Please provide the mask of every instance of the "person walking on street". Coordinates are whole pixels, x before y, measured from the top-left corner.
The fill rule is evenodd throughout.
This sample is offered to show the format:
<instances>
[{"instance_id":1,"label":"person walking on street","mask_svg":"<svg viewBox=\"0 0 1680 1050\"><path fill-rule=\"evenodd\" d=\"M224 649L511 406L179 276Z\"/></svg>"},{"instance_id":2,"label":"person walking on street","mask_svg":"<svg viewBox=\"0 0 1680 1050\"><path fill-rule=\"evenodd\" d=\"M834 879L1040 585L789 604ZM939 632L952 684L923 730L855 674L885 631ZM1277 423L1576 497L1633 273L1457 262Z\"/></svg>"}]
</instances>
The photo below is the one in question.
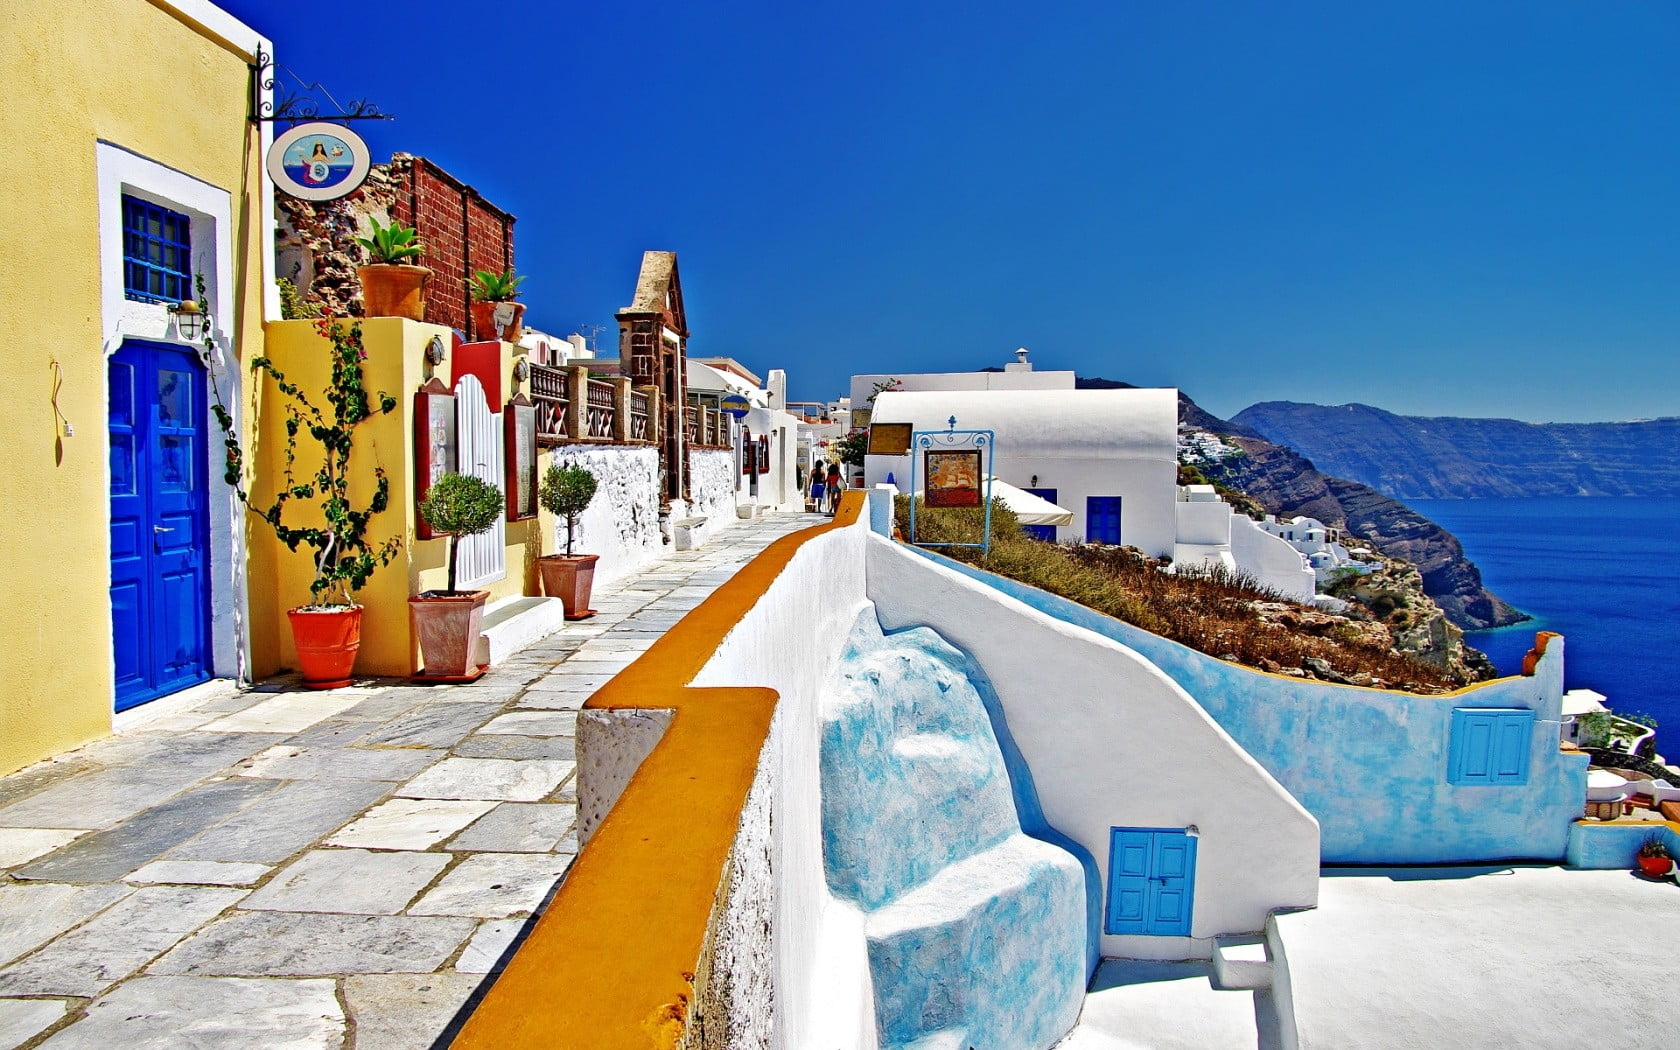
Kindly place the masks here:
<instances>
[{"instance_id":1,"label":"person walking on street","mask_svg":"<svg viewBox=\"0 0 1680 1050\"><path fill-rule=\"evenodd\" d=\"M837 510L841 491L843 487L843 479L839 464L830 464L826 480L827 490L827 513L832 516Z\"/></svg>"},{"instance_id":2,"label":"person walking on street","mask_svg":"<svg viewBox=\"0 0 1680 1050\"><path fill-rule=\"evenodd\" d=\"M823 511L825 490L825 478L819 467L814 466L811 472L810 498L811 502L810 509L819 512Z\"/></svg>"}]
</instances>

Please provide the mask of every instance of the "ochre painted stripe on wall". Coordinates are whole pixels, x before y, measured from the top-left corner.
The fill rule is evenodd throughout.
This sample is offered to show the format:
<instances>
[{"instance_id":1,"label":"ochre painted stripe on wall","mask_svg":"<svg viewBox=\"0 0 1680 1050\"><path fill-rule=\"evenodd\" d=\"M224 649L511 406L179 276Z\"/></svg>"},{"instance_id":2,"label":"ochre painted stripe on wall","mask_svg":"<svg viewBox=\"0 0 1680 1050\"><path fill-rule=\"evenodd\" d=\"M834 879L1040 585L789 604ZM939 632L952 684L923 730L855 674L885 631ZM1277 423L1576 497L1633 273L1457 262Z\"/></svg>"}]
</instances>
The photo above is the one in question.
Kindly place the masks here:
<instances>
[{"instance_id":1,"label":"ochre painted stripe on wall","mask_svg":"<svg viewBox=\"0 0 1680 1050\"><path fill-rule=\"evenodd\" d=\"M864 508L864 493L849 492L832 522L777 540L589 699L587 709L658 709L675 711L669 728L574 864L550 906L452 1045L459 1050L520 1050L530 1048L589 1048L593 1050L666 1050L680 1044L709 919L779 695L769 688L694 688L688 687L724 638L775 581L802 545L832 529L855 523Z\"/></svg>"}]
</instances>

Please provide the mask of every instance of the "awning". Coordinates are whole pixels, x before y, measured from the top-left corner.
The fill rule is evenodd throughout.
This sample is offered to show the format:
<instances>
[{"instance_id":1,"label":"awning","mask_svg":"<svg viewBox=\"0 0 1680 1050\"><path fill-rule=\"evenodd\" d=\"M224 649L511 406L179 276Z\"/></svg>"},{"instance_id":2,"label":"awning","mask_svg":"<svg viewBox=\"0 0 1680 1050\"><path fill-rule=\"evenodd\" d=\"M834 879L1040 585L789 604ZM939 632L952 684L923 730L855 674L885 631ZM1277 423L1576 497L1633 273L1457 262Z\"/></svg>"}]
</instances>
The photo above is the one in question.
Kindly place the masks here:
<instances>
[{"instance_id":1,"label":"awning","mask_svg":"<svg viewBox=\"0 0 1680 1050\"><path fill-rule=\"evenodd\" d=\"M990 480L992 497L999 500L1015 514L1020 524L1035 526L1065 526L1073 524L1073 513L1053 503L992 476Z\"/></svg>"}]
</instances>

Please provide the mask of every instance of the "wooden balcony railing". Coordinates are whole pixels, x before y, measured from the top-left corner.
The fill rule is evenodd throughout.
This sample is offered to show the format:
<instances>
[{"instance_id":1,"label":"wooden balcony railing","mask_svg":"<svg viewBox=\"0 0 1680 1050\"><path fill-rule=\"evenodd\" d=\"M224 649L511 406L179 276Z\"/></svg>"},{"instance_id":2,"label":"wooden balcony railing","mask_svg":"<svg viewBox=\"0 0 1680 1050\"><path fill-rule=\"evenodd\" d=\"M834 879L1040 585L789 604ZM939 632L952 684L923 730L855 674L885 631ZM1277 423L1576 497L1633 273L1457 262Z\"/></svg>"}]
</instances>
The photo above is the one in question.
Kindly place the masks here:
<instances>
[{"instance_id":1,"label":"wooden balcony railing","mask_svg":"<svg viewBox=\"0 0 1680 1050\"><path fill-rule=\"evenodd\" d=\"M570 442L611 442L650 443L657 439L658 425L654 414L650 409L650 393L646 390L632 390L627 379L591 377L583 366L552 366L532 362L529 394L537 409L539 445L547 447Z\"/></svg>"}]
</instances>

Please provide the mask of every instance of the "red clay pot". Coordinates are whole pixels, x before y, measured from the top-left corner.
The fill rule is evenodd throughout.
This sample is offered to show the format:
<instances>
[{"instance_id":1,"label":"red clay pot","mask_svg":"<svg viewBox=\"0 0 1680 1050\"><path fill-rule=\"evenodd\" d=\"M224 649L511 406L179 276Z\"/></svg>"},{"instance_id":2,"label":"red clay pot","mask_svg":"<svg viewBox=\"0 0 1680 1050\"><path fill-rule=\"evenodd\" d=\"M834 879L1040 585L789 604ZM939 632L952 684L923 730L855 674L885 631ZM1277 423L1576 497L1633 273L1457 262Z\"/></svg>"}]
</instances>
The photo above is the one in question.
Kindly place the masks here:
<instances>
[{"instance_id":1,"label":"red clay pot","mask_svg":"<svg viewBox=\"0 0 1680 1050\"><path fill-rule=\"evenodd\" d=\"M428 591L409 599L411 632L421 646L425 676L430 677L463 676L478 669L473 656L481 630L484 607L489 594L488 590L454 592Z\"/></svg>"},{"instance_id":2,"label":"red clay pot","mask_svg":"<svg viewBox=\"0 0 1680 1050\"><path fill-rule=\"evenodd\" d=\"M359 267L357 272L363 290L363 317L401 317L419 321L424 320L425 304L425 286L432 271L426 267L402 264L370 264Z\"/></svg>"},{"instance_id":3,"label":"red clay pot","mask_svg":"<svg viewBox=\"0 0 1680 1050\"><path fill-rule=\"evenodd\" d=\"M1636 858L1639 867L1644 874L1654 878L1664 876L1672 869L1674 862L1672 858L1664 857L1650 857L1640 856Z\"/></svg>"},{"instance_id":4,"label":"red clay pot","mask_svg":"<svg viewBox=\"0 0 1680 1050\"><path fill-rule=\"evenodd\" d=\"M315 689L331 689L348 685L359 646L362 606L336 609L296 608L288 611L301 672L307 687Z\"/></svg>"},{"instance_id":5,"label":"red clay pot","mask_svg":"<svg viewBox=\"0 0 1680 1050\"><path fill-rule=\"evenodd\" d=\"M484 301L473 301L470 306L474 337L479 340L502 339L509 342L518 343L523 333L522 318L526 308L524 304L511 301L496 302ZM503 326L496 326L495 315L498 308L512 308L512 320Z\"/></svg>"},{"instance_id":6,"label":"red clay pot","mask_svg":"<svg viewBox=\"0 0 1680 1050\"><path fill-rule=\"evenodd\" d=\"M596 615L596 610L589 608L594 570L599 556L590 554L578 556L552 555L538 558L538 566L545 593L551 597L562 599L566 620L582 620Z\"/></svg>"}]
</instances>

